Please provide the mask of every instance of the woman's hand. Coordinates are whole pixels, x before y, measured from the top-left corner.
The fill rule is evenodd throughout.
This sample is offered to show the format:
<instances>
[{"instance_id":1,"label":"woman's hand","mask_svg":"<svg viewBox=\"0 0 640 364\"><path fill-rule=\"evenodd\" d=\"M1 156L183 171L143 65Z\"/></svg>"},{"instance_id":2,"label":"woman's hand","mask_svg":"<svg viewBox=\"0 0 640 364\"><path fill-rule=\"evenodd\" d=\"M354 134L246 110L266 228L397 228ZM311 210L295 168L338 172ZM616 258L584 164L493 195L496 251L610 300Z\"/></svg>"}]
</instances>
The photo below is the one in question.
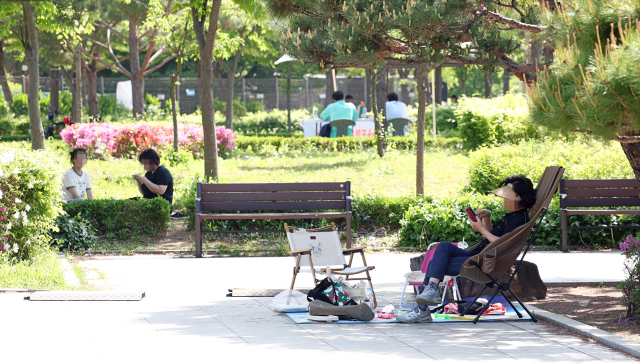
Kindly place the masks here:
<instances>
[{"instance_id":1,"label":"woman's hand","mask_svg":"<svg viewBox=\"0 0 640 364\"><path fill-rule=\"evenodd\" d=\"M474 230L481 233L486 229L481 219L477 219L477 221L472 221L469 217L469 221L473 229Z\"/></svg>"},{"instance_id":2,"label":"woman's hand","mask_svg":"<svg viewBox=\"0 0 640 364\"><path fill-rule=\"evenodd\" d=\"M475 212L476 216L482 220L488 217L490 217L491 214L490 211L489 211L485 209L477 209Z\"/></svg>"}]
</instances>

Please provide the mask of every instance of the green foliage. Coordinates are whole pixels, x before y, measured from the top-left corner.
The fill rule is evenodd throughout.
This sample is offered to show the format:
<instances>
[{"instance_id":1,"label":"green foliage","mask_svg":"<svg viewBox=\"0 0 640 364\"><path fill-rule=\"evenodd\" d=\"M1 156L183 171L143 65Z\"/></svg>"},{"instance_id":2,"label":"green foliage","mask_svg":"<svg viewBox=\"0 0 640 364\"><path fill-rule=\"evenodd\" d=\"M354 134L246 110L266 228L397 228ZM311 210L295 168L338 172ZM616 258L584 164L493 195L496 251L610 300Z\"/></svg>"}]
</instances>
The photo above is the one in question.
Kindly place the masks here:
<instances>
[{"instance_id":1,"label":"green foliage","mask_svg":"<svg viewBox=\"0 0 640 364\"><path fill-rule=\"evenodd\" d=\"M157 235L166 229L170 214L170 203L163 198L159 197L152 199L128 200L85 200L63 205L65 210L71 217L79 214L97 229L98 234L109 239L117 238L124 239L143 234Z\"/></svg>"},{"instance_id":2,"label":"green foliage","mask_svg":"<svg viewBox=\"0 0 640 364\"><path fill-rule=\"evenodd\" d=\"M537 85L530 92L532 122L563 133L581 132L611 140L619 135L628 136L638 135L640 128L640 69L637 64L640 54L640 5L637 0L608 1L604 0L570 0L563 3L563 10L552 14L546 10L543 18L548 26L541 36L555 43L554 62L549 73L541 72Z\"/></svg>"},{"instance_id":3,"label":"green foliage","mask_svg":"<svg viewBox=\"0 0 640 364\"><path fill-rule=\"evenodd\" d=\"M0 118L2 118L8 116L11 111L8 103L0 96Z\"/></svg>"},{"instance_id":4,"label":"green foliage","mask_svg":"<svg viewBox=\"0 0 640 364\"><path fill-rule=\"evenodd\" d=\"M17 124L15 128L16 133L20 135L25 135L29 134L30 130L30 126L29 122L24 122Z\"/></svg>"},{"instance_id":5,"label":"green foliage","mask_svg":"<svg viewBox=\"0 0 640 364\"><path fill-rule=\"evenodd\" d=\"M6 120L1 120L0 123L0 135L9 135L12 133L13 129L13 124L10 122Z\"/></svg>"},{"instance_id":6,"label":"green foliage","mask_svg":"<svg viewBox=\"0 0 640 364\"><path fill-rule=\"evenodd\" d=\"M98 97L98 113L102 116L111 115L116 114L118 109L117 105L117 101L115 95L106 95Z\"/></svg>"},{"instance_id":7,"label":"green foliage","mask_svg":"<svg viewBox=\"0 0 640 364\"><path fill-rule=\"evenodd\" d=\"M31 139L30 135L26 134L28 135L5 135L0 137L0 142L9 142L22 141L26 141Z\"/></svg>"},{"instance_id":8,"label":"green foliage","mask_svg":"<svg viewBox=\"0 0 640 364\"><path fill-rule=\"evenodd\" d=\"M28 115L28 98L27 94L21 93L22 94L18 94L13 97L13 102L11 105L11 110L15 115L16 116Z\"/></svg>"},{"instance_id":9,"label":"green foliage","mask_svg":"<svg viewBox=\"0 0 640 364\"><path fill-rule=\"evenodd\" d=\"M493 146L506 143L516 144L525 140L539 138L541 133L538 129L531 125L528 118L528 112L525 98L521 94L509 93L509 94L489 99L473 98L462 97L454 109L460 135L464 142L464 148L474 150L483 146Z\"/></svg>"},{"instance_id":10,"label":"green foliage","mask_svg":"<svg viewBox=\"0 0 640 364\"><path fill-rule=\"evenodd\" d=\"M97 242L97 237L90 223L79 215L75 217L70 217L66 213L60 215L57 220L56 224L58 228L58 232L52 233L52 242L62 251L68 252L79 251L85 251L95 246Z\"/></svg>"},{"instance_id":11,"label":"green foliage","mask_svg":"<svg viewBox=\"0 0 640 364\"><path fill-rule=\"evenodd\" d=\"M274 110L268 113L262 111L249 114L244 117L238 122L233 123L235 132L244 133L273 134L288 131L287 120L287 114L286 110ZM310 116L303 110L292 110L291 115L292 131L300 131L302 130L299 124L300 120Z\"/></svg>"},{"instance_id":12,"label":"green foliage","mask_svg":"<svg viewBox=\"0 0 640 364\"><path fill-rule=\"evenodd\" d=\"M39 103L39 107L40 113L41 115L45 116L49 113L50 96L46 96L48 97L40 97L38 103Z\"/></svg>"},{"instance_id":13,"label":"green foliage","mask_svg":"<svg viewBox=\"0 0 640 364\"><path fill-rule=\"evenodd\" d=\"M0 143L0 212L4 218L0 222L3 240L2 247L10 258L17 261L30 259L31 255L40 245L48 243L50 239L48 235L51 230L55 230L55 221L61 210L60 205L60 177L62 173L62 159L52 151L39 150L32 151L29 144L23 143Z\"/></svg>"},{"instance_id":14,"label":"green foliage","mask_svg":"<svg viewBox=\"0 0 640 364\"><path fill-rule=\"evenodd\" d=\"M464 211L465 207L484 208L492 212L492 222L497 222L505 215L502 205L502 199L492 195L487 196L473 193L467 193L447 198L425 197L408 207L401 222L400 238L401 236L400 246L415 247L425 250L428 245L433 242L444 241L458 242L464 239L471 244L483 237L479 234L472 230L469 224L467 215Z\"/></svg>"},{"instance_id":15,"label":"green foliage","mask_svg":"<svg viewBox=\"0 0 640 364\"><path fill-rule=\"evenodd\" d=\"M265 107L263 103L259 101L252 101L247 104L247 111L251 113L255 113L262 112L265 110ZM0 115L1 117L1 113Z\"/></svg>"},{"instance_id":16,"label":"green foliage","mask_svg":"<svg viewBox=\"0 0 640 364\"><path fill-rule=\"evenodd\" d=\"M71 92L69 91L64 91L59 93L59 113L63 116L69 116L72 114L73 102L73 96Z\"/></svg>"},{"instance_id":17,"label":"green foliage","mask_svg":"<svg viewBox=\"0 0 640 364\"><path fill-rule=\"evenodd\" d=\"M11 259L8 254L0 254L0 287L13 288L38 289L62 289L66 288L63 270L56 254L50 247L44 245L33 249L31 256L27 260L17 262Z\"/></svg>"},{"instance_id":18,"label":"green foliage","mask_svg":"<svg viewBox=\"0 0 640 364\"><path fill-rule=\"evenodd\" d=\"M632 322L638 323L637 319L640 317L640 238L636 236L628 235L624 241L620 242L619 246L625 258L624 266L625 278L618 286L622 291L622 296L620 299L626 307L627 311L623 319L622 315L617 323Z\"/></svg>"},{"instance_id":19,"label":"green foliage","mask_svg":"<svg viewBox=\"0 0 640 364\"><path fill-rule=\"evenodd\" d=\"M247 115L247 108L240 98L236 98L233 102L233 117L238 118ZM220 112L224 114L226 111L226 102L218 100L217 96L214 100L214 106L215 110Z\"/></svg>"},{"instance_id":20,"label":"green foliage","mask_svg":"<svg viewBox=\"0 0 640 364\"><path fill-rule=\"evenodd\" d=\"M185 165L189 163L189 161L193 160L193 155L187 151L181 150L174 152L172 148L171 150L165 152L162 156L163 161L168 163L172 167L180 166L181 165Z\"/></svg>"},{"instance_id":21,"label":"green foliage","mask_svg":"<svg viewBox=\"0 0 640 364\"><path fill-rule=\"evenodd\" d=\"M145 93L144 98L144 102L145 106L151 106L160 107L161 104L158 98L155 96L151 94L147 93Z\"/></svg>"},{"instance_id":22,"label":"green foliage","mask_svg":"<svg viewBox=\"0 0 640 364\"><path fill-rule=\"evenodd\" d=\"M558 140L537 141L525 142L517 146L507 145L491 148L483 148L470 154L471 159L469 167L469 189L484 193L495 189L498 183L508 176L516 174L523 174L536 183L547 166L563 166L566 170L563 178L570 179L625 179L634 178L634 174L621 149L613 143L589 140L581 141L565 142Z\"/></svg>"}]
</instances>

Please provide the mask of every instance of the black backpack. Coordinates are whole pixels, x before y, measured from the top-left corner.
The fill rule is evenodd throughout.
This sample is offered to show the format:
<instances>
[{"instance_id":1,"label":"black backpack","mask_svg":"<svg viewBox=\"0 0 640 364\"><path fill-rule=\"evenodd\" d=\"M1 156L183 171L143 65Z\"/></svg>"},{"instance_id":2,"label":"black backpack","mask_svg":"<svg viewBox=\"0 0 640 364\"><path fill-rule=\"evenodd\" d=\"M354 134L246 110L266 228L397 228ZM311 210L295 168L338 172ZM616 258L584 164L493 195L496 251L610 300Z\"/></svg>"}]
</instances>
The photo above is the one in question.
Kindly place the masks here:
<instances>
[{"instance_id":1,"label":"black backpack","mask_svg":"<svg viewBox=\"0 0 640 364\"><path fill-rule=\"evenodd\" d=\"M331 128L330 123L325 124L327 125L322 126L322 127L319 134L320 137L325 137L329 138L331 133Z\"/></svg>"}]
</instances>

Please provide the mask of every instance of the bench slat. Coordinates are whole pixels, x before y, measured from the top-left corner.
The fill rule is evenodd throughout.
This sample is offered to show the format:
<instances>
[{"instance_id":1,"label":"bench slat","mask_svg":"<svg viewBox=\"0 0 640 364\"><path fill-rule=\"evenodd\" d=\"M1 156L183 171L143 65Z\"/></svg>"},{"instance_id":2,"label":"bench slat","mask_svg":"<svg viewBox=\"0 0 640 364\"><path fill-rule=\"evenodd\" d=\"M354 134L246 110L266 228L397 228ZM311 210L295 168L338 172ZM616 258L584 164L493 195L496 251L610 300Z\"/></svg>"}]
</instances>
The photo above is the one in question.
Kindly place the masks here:
<instances>
[{"instance_id":1,"label":"bench slat","mask_svg":"<svg viewBox=\"0 0 640 364\"><path fill-rule=\"evenodd\" d=\"M576 198L566 199L565 203L567 207L597 207L610 206L631 207L640 206L640 198L636 197L637 198Z\"/></svg>"},{"instance_id":2,"label":"bench slat","mask_svg":"<svg viewBox=\"0 0 640 364\"><path fill-rule=\"evenodd\" d=\"M232 214L228 213L220 214L202 214L199 216L203 219L219 219L223 220L242 219L287 219L310 218L323 218L346 217L347 213L343 212L307 212L305 213L246 213Z\"/></svg>"},{"instance_id":3,"label":"bench slat","mask_svg":"<svg viewBox=\"0 0 640 364\"><path fill-rule=\"evenodd\" d=\"M575 189L565 189L564 193L566 194L568 198L580 197L584 197L588 198L593 197L640 197L640 188L615 188L611 189L607 188L603 189L586 188L582 189Z\"/></svg>"},{"instance_id":4,"label":"bench slat","mask_svg":"<svg viewBox=\"0 0 640 364\"><path fill-rule=\"evenodd\" d=\"M248 192L244 193L202 193L202 202L220 202L251 201L309 201L326 200L330 201L341 200L346 200L346 194L343 192L258 192L254 193Z\"/></svg>"},{"instance_id":5,"label":"bench slat","mask_svg":"<svg viewBox=\"0 0 640 364\"><path fill-rule=\"evenodd\" d=\"M325 183L250 183L228 184L202 184L202 190L203 194L206 192L306 192L329 191L346 191L346 182L327 182Z\"/></svg>"},{"instance_id":6,"label":"bench slat","mask_svg":"<svg viewBox=\"0 0 640 364\"><path fill-rule=\"evenodd\" d=\"M640 187L640 183L634 179L608 179L604 180L564 180L564 188L608 188L633 187L637 188Z\"/></svg>"},{"instance_id":7,"label":"bench slat","mask_svg":"<svg viewBox=\"0 0 640 364\"><path fill-rule=\"evenodd\" d=\"M280 210L346 210L346 201L304 201L302 202L214 202L202 203L202 211L257 211Z\"/></svg>"},{"instance_id":8,"label":"bench slat","mask_svg":"<svg viewBox=\"0 0 640 364\"><path fill-rule=\"evenodd\" d=\"M566 210L568 215L618 215L616 214L625 215L640 215L640 210Z\"/></svg>"}]
</instances>

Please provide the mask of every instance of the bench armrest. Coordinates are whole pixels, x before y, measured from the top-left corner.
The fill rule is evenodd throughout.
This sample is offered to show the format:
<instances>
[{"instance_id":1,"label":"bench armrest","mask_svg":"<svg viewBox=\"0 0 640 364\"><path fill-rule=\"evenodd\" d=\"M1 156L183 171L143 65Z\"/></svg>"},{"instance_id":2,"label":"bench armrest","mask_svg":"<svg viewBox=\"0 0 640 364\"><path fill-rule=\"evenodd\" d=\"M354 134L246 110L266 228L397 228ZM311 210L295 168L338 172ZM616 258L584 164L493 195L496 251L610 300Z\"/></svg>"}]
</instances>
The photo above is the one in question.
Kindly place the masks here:
<instances>
[{"instance_id":1,"label":"bench armrest","mask_svg":"<svg viewBox=\"0 0 640 364\"><path fill-rule=\"evenodd\" d=\"M301 249L303 250L291 251L290 254L293 255L301 255L310 254L312 250L313 249Z\"/></svg>"},{"instance_id":2,"label":"bench armrest","mask_svg":"<svg viewBox=\"0 0 640 364\"><path fill-rule=\"evenodd\" d=\"M350 254L364 252L365 247L355 247L357 248L353 248L345 249L343 251L343 255L348 255Z\"/></svg>"},{"instance_id":3,"label":"bench armrest","mask_svg":"<svg viewBox=\"0 0 640 364\"><path fill-rule=\"evenodd\" d=\"M201 198L196 198L195 203L195 213L198 214L202 213Z\"/></svg>"}]
</instances>

